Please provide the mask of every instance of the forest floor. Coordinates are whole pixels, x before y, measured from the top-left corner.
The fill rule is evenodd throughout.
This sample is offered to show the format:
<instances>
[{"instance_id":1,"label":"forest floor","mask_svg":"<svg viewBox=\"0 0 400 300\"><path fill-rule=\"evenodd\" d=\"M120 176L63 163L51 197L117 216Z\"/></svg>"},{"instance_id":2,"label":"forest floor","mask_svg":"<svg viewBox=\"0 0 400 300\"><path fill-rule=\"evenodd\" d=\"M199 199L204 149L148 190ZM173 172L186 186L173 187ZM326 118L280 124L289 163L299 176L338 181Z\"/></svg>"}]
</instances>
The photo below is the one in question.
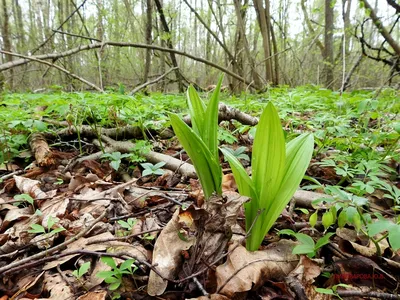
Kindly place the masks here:
<instances>
[{"instance_id":1,"label":"forest floor","mask_svg":"<svg viewBox=\"0 0 400 300\"><path fill-rule=\"evenodd\" d=\"M358 91L342 94L312 86L293 88L280 87L259 95L243 94L239 96L221 93L218 138L221 147L229 148L247 170L251 167L253 141L259 116L270 100L277 108L287 141L304 132L313 133L315 144L311 162L298 190L267 235L258 251L248 252L245 246L249 234L246 229L242 204L247 199L239 194L231 169L221 153L223 203L205 199L194 168L171 128L170 113L178 113L186 123L190 123L185 95L159 94L127 96L116 91L105 94L85 93L66 93L56 90L43 94L2 93L0 101L0 299L301 299L364 299L368 298L399 299L400 259L400 143L400 93L394 90ZM201 99L208 99L211 94L202 94Z\"/></svg>"}]
</instances>

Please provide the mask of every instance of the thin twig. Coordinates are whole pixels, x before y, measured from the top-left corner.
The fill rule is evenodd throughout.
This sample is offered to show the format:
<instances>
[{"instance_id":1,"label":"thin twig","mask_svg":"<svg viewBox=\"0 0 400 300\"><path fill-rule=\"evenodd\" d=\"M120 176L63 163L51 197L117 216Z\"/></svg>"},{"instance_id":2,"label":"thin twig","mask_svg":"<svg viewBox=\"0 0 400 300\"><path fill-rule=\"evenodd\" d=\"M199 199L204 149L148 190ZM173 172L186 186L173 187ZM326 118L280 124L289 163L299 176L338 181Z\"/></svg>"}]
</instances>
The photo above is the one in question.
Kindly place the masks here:
<instances>
[{"instance_id":1,"label":"thin twig","mask_svg":"<svg viewBox=\"0 0 400 300\"><path fill-rule=\"evenodd\" d=\"M100 92L105 92L100 88L98 87L94 84L79 76L74 74L67 70L59 66L44 60L39 59L32 56L28 56L10 52L8 51L0 50L0 53L4 53L5 54L14 56L41 63L55 68L84 83Z\"/></svg>"}]
</instances>

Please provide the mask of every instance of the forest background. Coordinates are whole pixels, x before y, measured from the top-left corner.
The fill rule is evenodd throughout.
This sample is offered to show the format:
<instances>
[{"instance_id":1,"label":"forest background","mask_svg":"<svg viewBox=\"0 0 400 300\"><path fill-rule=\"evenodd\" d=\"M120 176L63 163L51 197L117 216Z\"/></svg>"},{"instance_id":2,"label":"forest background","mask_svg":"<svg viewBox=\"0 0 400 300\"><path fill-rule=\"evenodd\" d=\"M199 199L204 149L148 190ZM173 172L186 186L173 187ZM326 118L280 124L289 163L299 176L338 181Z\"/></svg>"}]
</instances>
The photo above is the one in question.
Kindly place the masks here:
<instances>
[{"instance_id":1,"label":"forest background","mask_svg":"<svg viewBox=\"0 0 400 300\"><path fill-rule=\"evenodd\" d=\"M140 0L81 0L1 0L0 81L3 90L38 91L51 87L63 88L67 91L94 89L99 91L126 87L130 90L152 80L156 83L148 88L161 91L183 91L188 84L193 83L200 90L215 82L218 74L222 72L227 73L225 83L232 91L253 90L262 90L271 85L284 85L295 86L307 84L319 85L332 89L353 89L400 85L400 55L400 4L395 0L296 0L265 1L259 0ZM163 80L156 80L167 73Z\"/></svg>"}]
</instances>

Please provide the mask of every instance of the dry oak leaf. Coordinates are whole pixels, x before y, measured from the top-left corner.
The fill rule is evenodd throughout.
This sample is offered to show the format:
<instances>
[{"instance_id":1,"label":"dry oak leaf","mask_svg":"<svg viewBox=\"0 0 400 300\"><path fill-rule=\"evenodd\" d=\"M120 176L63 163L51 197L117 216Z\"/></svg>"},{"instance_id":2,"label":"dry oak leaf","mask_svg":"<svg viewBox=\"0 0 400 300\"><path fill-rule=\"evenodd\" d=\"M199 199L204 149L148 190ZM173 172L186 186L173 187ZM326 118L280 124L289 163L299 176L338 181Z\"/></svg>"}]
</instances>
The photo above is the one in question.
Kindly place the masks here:
<instances>
[{"instance_id":1,"label":"dry oak leaf","mask_svg":"<svg viewBox=\"0 0 400 300\"><path fill-rule=\"evenodd\" d=\"M184 250L188 250L194 243L196 239L189 237L185 238L183 233L180 238L179 233L183 226L180 222L183 218L180 218L180 210L177 209L171 219L161 232L155 243L152 261L161 275L165 278L173 279L180 269L182 262L182 257L181 252ZM153 271L150 272L150 273L147 291L149 295L154 296L163 294L167 286L168 282L162 278ZM185 216L186 212L184 212Z\"/></svg>"},{"instance_id":2,"label":"dry oak leaf","mask_svg":"<svg viewBox=\"0 0 400 300\"><path fill-rule=\"evenodd\" d=\"M50 293L50 297L46 298L48 299L57 300L74 299L74 295L71 290L70 286L65 282L59 273L50 274L48 270L45 274L44 283L44 288Z\"/></svg>"},{"instance_id":3,"label":"dry oak leaf","mask_svg":"<svg viewBox=\"0 0 400 300\"><path fill-rule=\"evenodd\" d=\"M105 300L107 296L107 291L96 291L94 292L89 292L77 298L77 300Z\"/></svg>"},{"instance_id":4,"label":"dry oak leaf","mask_svg":"<svg viewBox=\"0 0 400 300\"><path fill-rule=\"evenodd\" d=\"M281 280L285 277L295 268L300 258L296 255L292 254L292 250L296 243L288 240L280 240L279 242L271 244L262 251L249 252L243 246L235 244L230 246L231 253L228 255L227 260L223 265L218 266L216 270L217 284L217 292L230 298L236 294L258 288L268 280Z\"/></svg>"}]
</instances>

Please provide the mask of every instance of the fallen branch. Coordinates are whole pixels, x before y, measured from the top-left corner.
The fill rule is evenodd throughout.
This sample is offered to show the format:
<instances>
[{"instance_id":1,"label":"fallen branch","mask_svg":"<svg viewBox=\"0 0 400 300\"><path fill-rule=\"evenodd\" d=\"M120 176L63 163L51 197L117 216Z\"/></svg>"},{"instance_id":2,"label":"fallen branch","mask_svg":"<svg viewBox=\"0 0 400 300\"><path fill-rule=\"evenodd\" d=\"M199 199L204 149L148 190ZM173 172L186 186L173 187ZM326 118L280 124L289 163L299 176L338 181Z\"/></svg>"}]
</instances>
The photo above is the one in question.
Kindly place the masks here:
<instances>
[{"instance_id":1,"label":"fallen branch","mask_svg":"<svg viewBox=\"0 0 400 300\"><path fill-rule=\"evenodd\" d=\"M1 53L14 56L23 58L27 60L28 61L33 61L37 62L53 67L70 76L78 80L95 89L100 92L104 92L104 91L92 83L83 78L78 76L63 68L59 66L44 60L38 58L34 56L27 56L2 50L0 50L0 54ZM2 71L1 66L5 65L3 64L4 65L0 65L0 71ZM19 62L17 61L12 61L15 62Z\"/></svg>"},{"instance_id":2,"label":"fallen branch","mask_svg":"<svg viewBox=\"0 0 400 300\"><path fill-rule=\"evenodd\" d=\"M132 90L129 94L131 96L139 91L144 88L148 86L156 83L161 80L165 77L171 72L179 68L175 67L170 69L166 72L160 76L155 79L151 81L146 82Z\"/></svg>"},{"instance_id":3,"label":"fallen branch","mask_svg":"<svg viewBox=\"0 0 400 300\"><path fill-rule=\"evenodd\" d=\"M79 52L92 49L103 48L108 45L111 46L124 47L128 47L157 50L158 51L174 53L200 62L215 68L246 84L246 85L253 86L255 85L253 83L248 81L242 77L226 68L207 60L190 54L185 52L173 49L152 45L136 43L106 41L105 41L81 46L72 49L67 51L58 53L48 54L33 56L24 56L17 54L24 59L22 59L9 62L0 65L0 72L7 70L11 68L29 63L30 61L48 59L54 60L60 58L72 55Z\"/></svg>"}]
</instances>

